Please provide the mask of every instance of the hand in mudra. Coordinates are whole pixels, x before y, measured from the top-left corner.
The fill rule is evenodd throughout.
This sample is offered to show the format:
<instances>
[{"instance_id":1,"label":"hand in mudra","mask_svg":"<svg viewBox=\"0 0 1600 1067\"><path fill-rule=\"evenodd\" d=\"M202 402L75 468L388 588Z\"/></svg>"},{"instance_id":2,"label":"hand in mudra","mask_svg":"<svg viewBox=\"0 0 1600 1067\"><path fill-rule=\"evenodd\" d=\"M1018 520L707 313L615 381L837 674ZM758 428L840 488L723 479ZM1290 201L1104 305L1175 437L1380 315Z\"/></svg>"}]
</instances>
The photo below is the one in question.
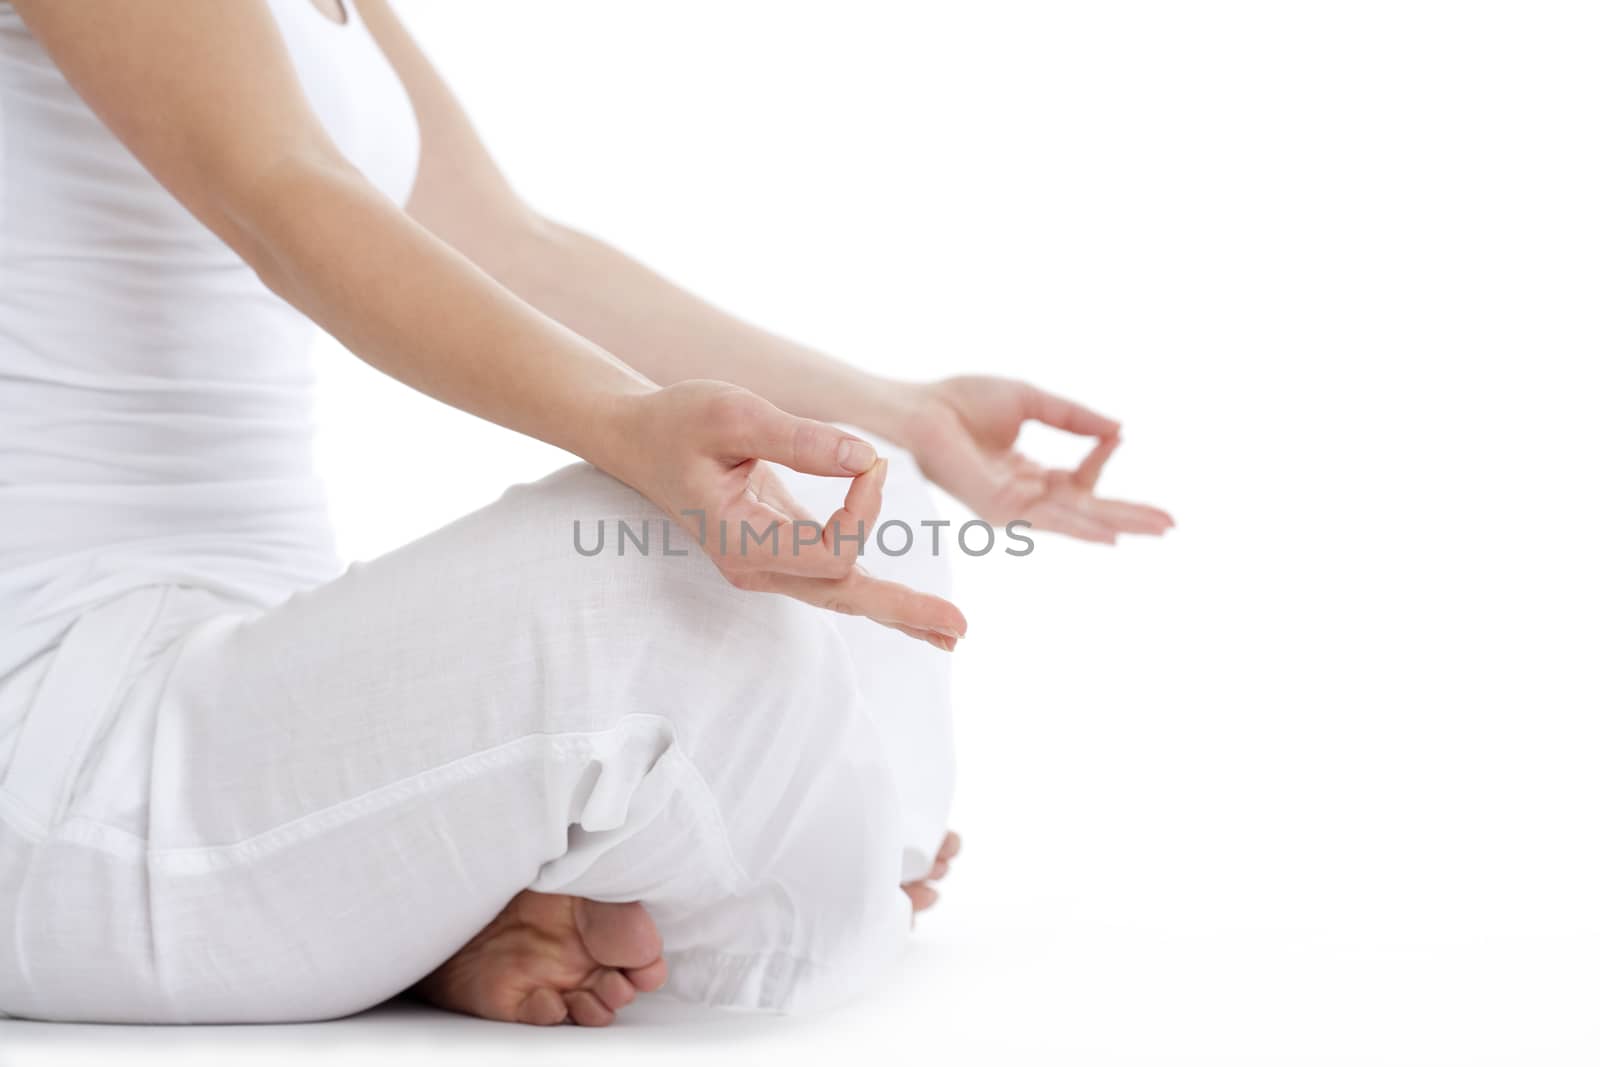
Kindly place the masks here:
<instances>
[{"instance_id":1,"label":"hand in mudra","mask_svg":"<svg viewBox=\"0 0 1600 1067\"><path fill-rule=\"evenodd\" d=\"M871 576L857 561L879 515L886 466L869 443L829 424L793 416L746 390L720 382L690 380L630 400L623 427L630 446L611 472L638 490L692 535L726 578L737 588L783 594L835 612L866 617L948 651L966 631L966 620L954 605L939 597ZM773 464L804 473L838 478L847 486L841 507L825 520L809 515L789 494Z\"/></svg>"},{"instance_id":2,"label":"hand in mudra","mask_svg":"<svg viewBox=\"0 0 1600 1067\"><path fill-rule=\"evenodd\" d=\"M978 376L947 379L921 388L916 408L908 423L907 443L926 476L996 526L1021 518L1038 528L1111 545L1122 534L1160 535L1175 524L1169 514L1152 506L1097 497L1094 490L1102 469L1120 442L1120 425L1113 420L1020 381ZM1032 419L1069 433L1098 439L1088 456L1075 469L1047 469L1014 448L1023 424Z\"/></svg>"}]
</instances>

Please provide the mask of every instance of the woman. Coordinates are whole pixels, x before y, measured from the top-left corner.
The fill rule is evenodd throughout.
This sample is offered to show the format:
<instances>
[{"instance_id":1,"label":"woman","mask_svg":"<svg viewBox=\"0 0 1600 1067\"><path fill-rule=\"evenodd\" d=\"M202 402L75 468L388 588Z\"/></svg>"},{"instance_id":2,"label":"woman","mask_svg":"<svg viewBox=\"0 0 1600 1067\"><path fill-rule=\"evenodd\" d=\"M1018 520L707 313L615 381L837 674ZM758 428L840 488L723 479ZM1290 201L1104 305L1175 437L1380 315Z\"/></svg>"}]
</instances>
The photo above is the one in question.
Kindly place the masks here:
<instances>
[{"instance_id":1,"label":"woman","mask_svg":"<svg viewBox=\"0 0 1600 1067\"><path fill-rule=\"evenodd\" d=\"M383 0L171 0L159 5L85 5L22 0L0 7L0 256L0 503L0 642L0 1012L40 1018L142 1021L264 1021L333 1017L412 987L446 1007L508 1021L604 1025L639 992L662 988L704 1003L787 1010L849 997L890 961L955 849L942 827L950 787L943 657L966 631L927 539L871 576L856 561L880 509L914 526L932 514L913 465L992 522L1019 520L1097 542L1167 529L1162 511L1095 498L1091 489L1119 434L1111 420L1017 382L973 377L923 387L877 379L722 315L603 245L540 218L515 198L444 86ZM584 460L384 558L339 572L310 459L308 345L312 321L383 371L452 405L562 447ZM1079 470L1046 472L1010 449L1026 418L1099 439ZM651 553L576 552L573 528L672 521L680 541ZM755 551L713 531L775 530Z\"/></svg>"}]
</instances>

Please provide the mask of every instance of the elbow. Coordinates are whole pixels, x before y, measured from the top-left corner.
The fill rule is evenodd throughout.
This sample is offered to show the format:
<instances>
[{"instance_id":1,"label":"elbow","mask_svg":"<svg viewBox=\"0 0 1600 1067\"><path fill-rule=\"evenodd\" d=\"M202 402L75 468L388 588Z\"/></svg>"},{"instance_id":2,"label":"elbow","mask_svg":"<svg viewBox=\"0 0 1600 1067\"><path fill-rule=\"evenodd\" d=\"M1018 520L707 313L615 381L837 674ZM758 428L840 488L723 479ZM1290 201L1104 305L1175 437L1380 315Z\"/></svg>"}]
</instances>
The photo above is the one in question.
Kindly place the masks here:
<instances>
[{"instance_id":1,"label":"elbow","mask_svg":"<svg viewBox=\"0 0 1600 1067\"><path fill-rule=\"evenodd\" d=\"M296 303L298 266L327 234L328 211L340 211L340 203L367 192L367 180L336 151L299 150L286 152L263 164L258 161L237 179L218 183L224 191L218 210L224 225L218 228L231 248L247 263L270 292Z\"/></svg>"},{"instance_id":2,"label":"elbow","mask_svg":"<svg viewBox=\"0 0 1600 1067\"><path fill-rule=\"evenodd\" d=\"M503 183L474 183L470 178L454 174L443 176L423 171L405 209L413 220L491 275L500 278L527 270L528 266L553 259L571 242L573 232L539 214Z\"/></svg>"}]
</instances>

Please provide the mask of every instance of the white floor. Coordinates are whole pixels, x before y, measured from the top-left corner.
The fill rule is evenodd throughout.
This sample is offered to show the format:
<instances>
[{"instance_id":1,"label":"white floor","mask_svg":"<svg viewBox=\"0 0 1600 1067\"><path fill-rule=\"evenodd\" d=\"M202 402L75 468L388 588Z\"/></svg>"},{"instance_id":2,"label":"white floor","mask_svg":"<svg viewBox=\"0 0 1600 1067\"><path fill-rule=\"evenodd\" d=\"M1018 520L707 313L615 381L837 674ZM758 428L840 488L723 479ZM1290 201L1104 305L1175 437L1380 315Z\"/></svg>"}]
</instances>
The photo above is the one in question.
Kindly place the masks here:
<instances>
[{"instance_id":1,"label":"white floor","mask_svg":"<svg viewBox=\"0 0 1600 1067\"><path fill-rule=\"evenodd\" d=\"M949 922L927 922L897 984L852 1008L817 1018L784 1019L696 1012L662 1002L638 1004L611 1030L529 1029L449 1016L412 1005L392 1005L349 1020L306 1026L179 1029L0 1023L0 1064L10 1067L87 1063L150 1064L432 1064L447 1056L478 1064L612 1064L626 1058L654 1064L772 1064L949 1062L1115 1064L1511 1064L1544 1067L1595 1063L1593 965L1600 943L1467 949L1438 946L1382 951L1264 940L1158 938L1151 933L1068 922L1036 933L1040 955L1018 953L1008 940L1024 935L1025 915L996 908L983 919L971 894L954 894ZM1591 977L1578 987L1549 977L1578 973Z\"/></svg>"}]
</instances>

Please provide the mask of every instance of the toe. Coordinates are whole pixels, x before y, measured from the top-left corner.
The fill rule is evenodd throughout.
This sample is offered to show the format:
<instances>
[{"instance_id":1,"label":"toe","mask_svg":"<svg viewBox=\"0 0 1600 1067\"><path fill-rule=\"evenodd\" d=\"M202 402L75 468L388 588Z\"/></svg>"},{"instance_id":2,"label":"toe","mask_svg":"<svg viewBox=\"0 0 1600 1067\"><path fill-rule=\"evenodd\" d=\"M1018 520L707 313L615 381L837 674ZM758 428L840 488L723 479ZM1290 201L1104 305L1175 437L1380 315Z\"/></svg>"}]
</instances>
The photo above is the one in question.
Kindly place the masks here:
<instances>
[{"instance_id":1,"label":"toe","mask_svg":"<svg viewBox=\"0 0 1600 1067\"><path fill-rule=\"evenodd\" d=\"M614 970L607 969L601 972L592 985L592 990L604 1005L612 1011L619 1011L633 1001L636 995L636 990L632 983L620 973Z\"/></svg>"},{"instance_id":2,"label":"toe","mask_svg":"<svg viewBox=\"0 0 1600 1067\"><path fill-rule=\"evenodd\" d=\"M523 1001L517 1014L518 1021L534 1025L547 1026L560 1024L567 1018L568 1012L567 1006L560 994L552 988L539 988L530 993Z\"/></svg>"},{"instance_id":3,"label":"toe","mask_svg":"<svg viewBox=\"0 0 1600 1067\"><path fill-rule=\"evenodd\" d=\"M567 1008L573 1021L579 1025L589 1027L601 1027L609 1025L615 1020L615 1013L603 1004L592 991L579 989L564 994Z\"/></svg>"},{"instance_id":4,"label":"toe","mask_svg":"<svg viewBox=\"0 0 1600 1067\"><path fill-rule=\"evenodd\" d=\"M902 888L910 898L914 912L920 912L930 907L938 900L939 894L930 886L924 882L905 883Z\"/></svg>"},{"instance_id":5,"label":"toe","mask_svg":"<svg viewBox=\"0 0 1600 1067\"><path fill-rule=\"evenodd\" d=\"M636 902L610 903L579 899L576 903L575 916L579 933L587 950L598 963L613 968L643 967L661 957L662 945L658 931L642 905Z\"/></svg>"},{"instance_id":6,"label":"toe","mask_svg":"<svg viewBox=\"0 0 1600 1067\"><path fill-rule=\"evenodd\" d=\"M658 959L644 967L629 969L626 973L627 978L637 991L647 993L656 991L664 985L668 976L668 968L665 959Z\"/></svg>"}]
</instances>

